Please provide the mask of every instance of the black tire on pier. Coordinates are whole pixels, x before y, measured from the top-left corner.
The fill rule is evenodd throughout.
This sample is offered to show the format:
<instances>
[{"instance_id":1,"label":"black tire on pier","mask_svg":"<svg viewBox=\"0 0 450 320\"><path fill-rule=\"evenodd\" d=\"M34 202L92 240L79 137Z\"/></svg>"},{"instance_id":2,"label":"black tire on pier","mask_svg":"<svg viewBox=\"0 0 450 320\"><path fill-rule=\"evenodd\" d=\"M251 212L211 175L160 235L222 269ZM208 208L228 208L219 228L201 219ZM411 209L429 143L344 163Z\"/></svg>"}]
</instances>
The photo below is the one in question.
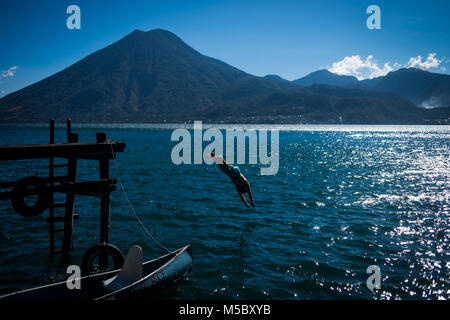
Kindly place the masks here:
<instances>
[{"instance_id":1,"label":"black tire on pier","mask_svg":"<svg viewBox=\"0 0 450 320\"><path fill-rule=\"evenodd\" d=\"M23 216L28 217L33 217L39 215L47 209L49 202L50 193L49 189L42 179L35 177L27 177L18 181L14 187L12 191L11 202L13 207L17 212ZM28 206L25 202L26 191L29 187L33 187L38 197L34 205Z\"/></svg>"},{"instance_id":2,"label":"black tire on pier","mask_svg":"<svg viewBox=\"0 0 450 320\"><path fill-rule=\"evenodd\" d=\"M96 270L94 266L94 262L97 256L100 260L102 256L112 257L114 263L112 267L108 266L108 270L114 270L122 268L124 262L124 258L120 250L115 246L109 243L99 243L88 249L84 255L82 259L82 265L81 267L83 275L87 275L92 274L99 271L105 271L103 270Z\"/></svg>"}]
</instances>

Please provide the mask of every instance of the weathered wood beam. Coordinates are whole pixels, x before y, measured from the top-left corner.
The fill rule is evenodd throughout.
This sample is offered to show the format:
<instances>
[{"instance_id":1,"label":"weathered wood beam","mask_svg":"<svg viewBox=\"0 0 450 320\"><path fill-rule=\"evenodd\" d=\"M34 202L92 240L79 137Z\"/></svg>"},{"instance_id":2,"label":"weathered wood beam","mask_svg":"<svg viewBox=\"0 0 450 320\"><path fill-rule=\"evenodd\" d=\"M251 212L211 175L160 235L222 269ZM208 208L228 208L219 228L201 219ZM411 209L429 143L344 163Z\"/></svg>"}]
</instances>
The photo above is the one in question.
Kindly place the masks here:
<instances>
[{"instance_id":1,"label":"weathered wood beam","mask_svg":"<svg viewBox=\"0 0 450 320\"><path fill-rule=\"evenodd\" d=\"M0 192L0 200L5 200L9 199L13 197L13 191L7 191L5 192ZM40 193L41 191L37 189L27 189L23 192L24 196L36 195Z\"/></svg>"},{"instance_id":2,"label":"weathered wood beam","mask_svg":"<svg viewBox=\"0 0 450 320\"><path fill-rule=\"evenodd\" d=\"M63 263L67 265L69 262L70 255L73 249L73 219L75 200L75 194L68 193L66 196L65 206L64 223L64 233L62 245L61 250ZM68 178L67 183L76 183L77 165L77 158L72 157L68 159L68 167L67 174ZM67 123L68 130L67 133L68 144L73 144L77 145L78 141L78 135L71 133L71 120L68 118Z\"/></svg>"},{"instance_id":3,"label":"weathered wood beam","mask_svg":"<svg viewBox=\"0 0 450 320\"><path fill-rule=\"evenodd\" d=\"M105 196L107 192L108 193L116 189L115 182L116 184L116 179L103 179L98 181L74 182L65 183L60 186L54 188L55 193L56 192L68 193L88 196L101 197Z\"/></svg>"},{"instance_id":4,"label":"weathered wood beam","mask_svg":"<svg viewBox=\"0 0 450 320\"><path fill-rule=\"evenodd\" d=\"M110 192L106 192L101 199L100 218L100 242L105 243L109 243L110 219ZM110 179L110 174L109 159L104 158L99 160L100 179ZM108 259L107 255L99 255L99 265L102 270L108 267ZM96 133L97 143L104 143L108 142L107 135L102 133Z\"/></svg>"},{"instance_id":5,"label":"weathered wood beam","mask_svg":"<svg viewBox=\"0 0 450 320\"><path fill-rule=\"evenodd\" d=\"M67 181L68 177L66 176L57 176L52 178L50 177L41 178L43 182L51 182L49 181L58 182L62 182ZM15 186L20 180L18 181L12 181L0 182L0 188L11 188Z\"/></svg>"},{"instance_id":6,"label":"weathered wood beam","mask_svg":"<svg viewBox=\"0 0 450 320\"><path fill-rule=\"evenodd\" d=\"M95 181L75 182L63 183L60 185L49 188L54 192L75 194L88 196L101 197L105 196L109 192L116 190L116 179L101 179L103 180ZM8 199L12 197L13 193L12 191L6 191L4 192L0 192L0 200ZM34 189L27 189L24 193L25 196L35 195L40 193L40 190Z\"/></svg>"},{"instance_id":7,"label":"weathered wood beam","mask_svg":"<svg viewBox=\"0 0 450 320\"><path fill-rule=\"evenodd\" d=\"M53 157L82 159L91 159L98 160L102 158L113 159L113 153L123 152L126 146L125 142L105 142L103 143L74 143L54 144L34 145L12 146L0 146L0 161L28 159L49 158Z\"/></svg>"},{"instance_id":8,"label":"weathered wood beam","mask_svg":"<svg viewBox=\"0 0 450 320\"><path fill-rule=\"evenodd\" d=\"M54 195L51 191L49 199L49 216L46 220L49 224L49 229L50 247L49 245L50 255L53 255L55 252L55 248L54 243L55 243L54 212ZM53 189L54 185L53 181L54 173L54 158L49 158L49 167L48 165L50 182L49 183L51 190ZM54 131L55 127L55 123L54 119L50 119L50 130L49 143L54 145L55 139Z\"/></svg>"}]
</instances>

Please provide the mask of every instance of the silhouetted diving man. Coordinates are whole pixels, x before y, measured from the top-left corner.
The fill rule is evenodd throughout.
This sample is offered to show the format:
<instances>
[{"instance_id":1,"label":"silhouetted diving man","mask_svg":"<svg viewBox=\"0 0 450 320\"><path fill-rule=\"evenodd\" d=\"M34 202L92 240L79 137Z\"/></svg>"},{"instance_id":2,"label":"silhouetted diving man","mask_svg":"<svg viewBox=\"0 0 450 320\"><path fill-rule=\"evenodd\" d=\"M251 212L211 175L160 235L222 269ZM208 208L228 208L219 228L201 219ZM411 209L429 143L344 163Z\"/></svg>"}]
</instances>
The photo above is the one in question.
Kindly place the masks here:
<instances>
[{"instance_id":1,"label":"silhouetted diving man","mask_svg":"<svg viewBox=\"0 0 450 320\"><path fill-rule=\"evenodd\" d=\"M222 156L216 156L213 151L210 155L223 172L229 177L235 186L238 193L241 199L246 206L250 207L243 195L244 193L248 193L251 205L255 207L252 193L250 185L248 181L240 171L237 166L231 166L224 160Z\"/></svg>"}]
</instances>

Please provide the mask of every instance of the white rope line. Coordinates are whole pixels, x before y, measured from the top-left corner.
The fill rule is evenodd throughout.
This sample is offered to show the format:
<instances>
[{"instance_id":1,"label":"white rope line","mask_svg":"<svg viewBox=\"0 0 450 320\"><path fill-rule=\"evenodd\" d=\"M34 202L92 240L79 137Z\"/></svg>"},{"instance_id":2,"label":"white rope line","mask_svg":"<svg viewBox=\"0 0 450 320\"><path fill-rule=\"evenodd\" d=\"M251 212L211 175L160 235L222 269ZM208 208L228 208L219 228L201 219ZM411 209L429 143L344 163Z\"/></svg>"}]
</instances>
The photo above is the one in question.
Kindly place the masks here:
<instances>
[{"instance_id":1,"label":"white rope line","mask_svg":"<svg viewBox=\"0 0 450 320\"><path fill-rule=\"evenodd\" d=\"M115 172L117 179L118 180L125 198L132 212L139 223L144 230L151 239L162 248L166 250L166 251L170 253L172 251L163 245L150 233L141 220L135 210L130 200L129 199L125 189L118 173L118 171L115 156L115 152L114 154L112 143L111 144L111 149L112 153Z\"/></svg>"}]
</instances>

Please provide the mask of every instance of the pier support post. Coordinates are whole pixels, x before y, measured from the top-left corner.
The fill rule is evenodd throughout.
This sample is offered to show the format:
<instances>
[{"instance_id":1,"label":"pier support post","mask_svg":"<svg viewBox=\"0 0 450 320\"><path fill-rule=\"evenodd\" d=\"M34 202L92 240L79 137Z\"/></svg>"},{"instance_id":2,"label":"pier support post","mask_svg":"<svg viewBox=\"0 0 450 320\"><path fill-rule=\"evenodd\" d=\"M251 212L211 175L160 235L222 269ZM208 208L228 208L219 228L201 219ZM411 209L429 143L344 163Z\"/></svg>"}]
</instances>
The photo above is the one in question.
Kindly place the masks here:
<instances>
[{"instance_id":1,"label":"pier support post","mask_svg":"<svg viewBox=\"0 0 450 320\"><path fill-rule=\"evenodd\" d=\"M101 197L100 220L100 243L109 243L110 219L110 192L106 191ZM100 179L110 179L109 164L109 158L105 157L99 160ZM108 266L108 255L101 255L99 258L99 267L102 269L106 269ZM102 133L96 133L97 143L104 143L108 141L106 134Z\"/></svg>"},{"instance_id":2,"label":"pier support post","mask_svg":"<svg viewBox=\"0 0 450 320\"><path fill-rule=\"evenodd\" d=\"M54 226L54 190L53 192L54 182L53 180L54 176L54 158L50 156L49 161L49 176L50 180L49 182L51 193L50 191L49 208L49 226L50 248L50 255L53 255L55 252L54 242L55 237ZM50 131L49 144L55 144L54 135L54 131L55 123L54 119L50 119Z\"/></svg>"},{"instance_id":3,"label":"pier support post","mask_svg":"<svg viewBox=\"0 0 450 320\"><path fill-rule=\"evenodd\" d=\"M64 236L62 246L62 253L63 263L66 264L68 263L73 246L73 220L74 206L75 194L69 192L66 196L65 212L64 221ZM67 182L76 182L77 158L68 158ZM78 142L78 134L73 134L71 131L71 121L69 118L67 121L67 125L68 143L74 143Z\"/></svg>"}]
</instances>

